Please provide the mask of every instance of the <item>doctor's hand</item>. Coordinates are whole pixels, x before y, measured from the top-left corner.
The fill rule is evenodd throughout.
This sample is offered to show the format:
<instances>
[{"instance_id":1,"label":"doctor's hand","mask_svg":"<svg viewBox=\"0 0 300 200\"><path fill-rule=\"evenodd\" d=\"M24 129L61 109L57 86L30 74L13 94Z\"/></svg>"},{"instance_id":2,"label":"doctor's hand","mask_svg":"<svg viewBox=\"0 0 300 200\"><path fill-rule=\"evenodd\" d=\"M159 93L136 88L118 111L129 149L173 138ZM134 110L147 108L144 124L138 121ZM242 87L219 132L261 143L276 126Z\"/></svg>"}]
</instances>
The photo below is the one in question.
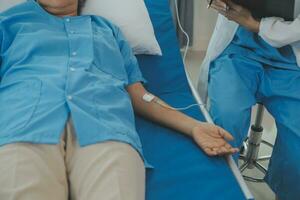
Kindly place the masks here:
<instances>
[{"instance_id":1,"label":"doctor's hand","mask_svg":"<svg viewBox=\"0 0 300 200\"><path fill-rule=\"evenodd\" d=\"M214 0L212 5L210 6L213 8L228 19L237 23L253 32L257 33L259 32L260 22L254 18L249 10L232 2L231 0Z\"/></svg>"},{"instance_id":2,"label":"doctor's hand","mask_svg":"<svg viewBox=\"0 0 300 200\"><path fill-rule=\"evenodd\" d=\"M193 128L192 135L192 136L194 140L207 155L212 156L217 156L231 154L237 153L240 149L234 148L226 141L231 141L234 139L231 134L228 133L228 132L221 128L207 123L202 123Z\"/></svg>"}]
</instances>

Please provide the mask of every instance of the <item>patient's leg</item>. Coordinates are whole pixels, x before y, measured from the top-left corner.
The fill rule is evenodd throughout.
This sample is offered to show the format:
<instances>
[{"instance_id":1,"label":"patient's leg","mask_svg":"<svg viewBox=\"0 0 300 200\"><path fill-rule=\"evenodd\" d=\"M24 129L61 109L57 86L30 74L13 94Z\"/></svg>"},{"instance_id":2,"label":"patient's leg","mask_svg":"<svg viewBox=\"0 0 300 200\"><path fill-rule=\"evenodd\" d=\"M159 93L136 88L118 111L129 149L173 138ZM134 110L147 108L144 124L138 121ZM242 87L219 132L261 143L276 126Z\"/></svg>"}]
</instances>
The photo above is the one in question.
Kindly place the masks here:
<instances>
[{"instance_id":1,"label":"patient's leg","mask_svg":"<svg viewBox=\"0 0 300 200\"><path fill-rule=\"evenodd\" d=\"M256 93L261 73L263 69L261 64L242 56L236 55L224 55L215 60L211 65L209 82L208 93L210 100L210 112L216 124L221 126L234 135L235 138L234 145L239 147L247 134L250 125L251 107L256 104Z\"/></svg>"},{"instance_id":2,"label":"patient's leg","mask_svg":"<svg viewBox=\"0 0 300 200\"><path fill-rule=\"evenodd\" d=\"M70 184L71 200L92 200L107 199L118 200L145 200L145 168L144 163L138 152L131 146L127 144L115 141L109 141L91 145L85 147L81 147L76 143L75 131L71 125L72 133L68 133L67 152L67 162Z\"/></svg>"},{"instance_id":3,"label":"patient's leg","mask_svg":"<svg viewBox=\"0 0 300 200\"><path fill-rule=\"evenodd\" d=\"M55 145L50 145L18 143L16 144L5 145L0 148L0 199L3 200L68 200L68 187L63 152L63 144Z\"/></svg>"}]
</instances>

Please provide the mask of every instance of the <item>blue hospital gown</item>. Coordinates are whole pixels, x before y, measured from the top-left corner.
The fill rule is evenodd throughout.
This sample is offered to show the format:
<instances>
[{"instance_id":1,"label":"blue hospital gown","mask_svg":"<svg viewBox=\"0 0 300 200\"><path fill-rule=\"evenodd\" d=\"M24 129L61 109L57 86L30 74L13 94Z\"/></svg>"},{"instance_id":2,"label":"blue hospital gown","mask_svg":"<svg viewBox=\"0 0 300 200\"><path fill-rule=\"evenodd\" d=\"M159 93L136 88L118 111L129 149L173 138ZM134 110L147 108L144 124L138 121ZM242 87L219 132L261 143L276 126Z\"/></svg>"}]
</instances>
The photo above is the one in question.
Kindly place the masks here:
<instances>
[{"instance_id":1,"label":"blue hospital gown","mask_svg":"<svg viewBox=\"0 0 300 200\"><path fill-rule=\"evenodd\" d=\"M0 92L0 145L18 142L24 142L50 144L58 144L67 119L70 115L74 123L77 138L80 146L89 145L109 140L115 140L131 144L142 156L142 148L140 140L136 131L134 114L130 97L126 90L126 86L139 82L145 82L139 69L137 61L129 45L118 28L103 18L95 16L80 16L59 18L48 13L35 0L29 0L0 14L0 32L1 62L0 75L1 79Z\"/></svg>"}]
</instances>

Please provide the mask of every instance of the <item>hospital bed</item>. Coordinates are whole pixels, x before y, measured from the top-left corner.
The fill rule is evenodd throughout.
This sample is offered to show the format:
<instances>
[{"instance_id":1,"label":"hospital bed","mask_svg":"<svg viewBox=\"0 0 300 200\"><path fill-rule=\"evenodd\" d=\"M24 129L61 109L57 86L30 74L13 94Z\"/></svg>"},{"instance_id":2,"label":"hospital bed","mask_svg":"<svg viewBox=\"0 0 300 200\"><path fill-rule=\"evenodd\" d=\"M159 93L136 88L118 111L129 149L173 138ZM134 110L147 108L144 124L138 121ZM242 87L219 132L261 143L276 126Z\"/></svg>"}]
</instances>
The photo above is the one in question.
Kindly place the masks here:
<instances>
[{"instance_id":1,"label":"hospital bed","mask_svg":"<svg viewBox=\"0 0 300 200\"><path fill-rule=\"evenodd\" d=\"M147 178L146 199L149 200L222 200L237 200L252 199L251 196L236 167L230 158L214 158L206 156L190 138L137 117L137 128L141 138L146 158L155 168L147 170ZM187 78L177 41L175 30L169 6L169 0L144 0L148 9L155 29L156 35L163 52L163 56L150 56L144 55L138 56L139 64L145 78L148 80L147 89L175 107L182 107L193 104L198 103L190 87L190 82ZM186 111L186 114L202 121L210 120L206 112L202 109L204 115L202 115L198 107L194 107ZM15 0L15 5L19 2Z\"/></svg>"},{"instance_id":2,"label":"hospital bed","mask_svg":"<svg viewBox=\"0 0 300 200\"><path fill-rule=\"evenodd\" d=\"M149 200L222 200L236 200L253 199L232 158L215 158L206 156L190 138L137 117L136 123L139 134L141 138L145 156L149 163L153 165L154 169L147 170L147 178L146 199ZM190 86L190 80L186 74L177 41L176 34L169 6L169 0L144 0L149 11L152 22L154 26L156 35L163 52L163 57L157 56L141 55L137 57L144 76L148 81L146 86L149 91L155 94L176 108L201 102L195 91ZM202 114L198 106L185 111L186 114L202 121L208 120L211 122L210 117L201 106Z\"/></svg>"}]
</instances>

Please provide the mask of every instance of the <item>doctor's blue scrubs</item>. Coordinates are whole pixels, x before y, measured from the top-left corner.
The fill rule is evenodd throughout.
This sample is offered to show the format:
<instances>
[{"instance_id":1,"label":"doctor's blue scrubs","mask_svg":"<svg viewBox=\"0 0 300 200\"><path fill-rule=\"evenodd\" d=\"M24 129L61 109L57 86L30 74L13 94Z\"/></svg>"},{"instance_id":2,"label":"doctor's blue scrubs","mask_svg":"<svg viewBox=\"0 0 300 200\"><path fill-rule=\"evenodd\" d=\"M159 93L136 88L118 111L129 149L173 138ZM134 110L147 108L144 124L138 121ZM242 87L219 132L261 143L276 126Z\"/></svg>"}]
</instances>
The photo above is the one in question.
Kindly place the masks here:
<instances>
[{"instance_id":1,"label":"doctor's blue scrubs","mask_svg":"<svg viewBox=\"0 0 300 200\"><path fill-rule=\"evenodd\" d=\"M300 199L300 186L299 182L300 178L300 69L297 65L296 58L291 47L287 46L277 49L272 47L256 34L249 31L240 26L232 42L225 50L210 66L208 92L211 105L210 112L215 122L233 134L235 138L235 146L241 146L243 141L247 135L249 129L251 113L251 107L260 101L272 115L275 118L278 132L272 158L270 162L266 181L281 200L293 200Z\"/></svg>"}]
</instances>

